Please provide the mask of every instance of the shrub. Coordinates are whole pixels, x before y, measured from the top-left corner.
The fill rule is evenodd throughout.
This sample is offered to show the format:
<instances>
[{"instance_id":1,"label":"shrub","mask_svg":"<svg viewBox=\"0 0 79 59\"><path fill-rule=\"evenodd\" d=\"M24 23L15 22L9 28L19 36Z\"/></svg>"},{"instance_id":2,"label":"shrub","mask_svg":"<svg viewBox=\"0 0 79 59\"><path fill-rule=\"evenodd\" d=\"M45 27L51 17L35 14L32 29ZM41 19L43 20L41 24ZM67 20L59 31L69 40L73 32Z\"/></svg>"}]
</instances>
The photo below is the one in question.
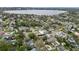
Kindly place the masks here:
<instances>
[{"instance_id":1,"label":"shrub","mask_svg":"<svg viewBox=\"0 0 79 59\"><path fill-rule=\"evenodd\" d=\"M28 35L30 39L36 39L37 38L35 34L31 32L28 34Z\"/></svg>"}]
</instances>

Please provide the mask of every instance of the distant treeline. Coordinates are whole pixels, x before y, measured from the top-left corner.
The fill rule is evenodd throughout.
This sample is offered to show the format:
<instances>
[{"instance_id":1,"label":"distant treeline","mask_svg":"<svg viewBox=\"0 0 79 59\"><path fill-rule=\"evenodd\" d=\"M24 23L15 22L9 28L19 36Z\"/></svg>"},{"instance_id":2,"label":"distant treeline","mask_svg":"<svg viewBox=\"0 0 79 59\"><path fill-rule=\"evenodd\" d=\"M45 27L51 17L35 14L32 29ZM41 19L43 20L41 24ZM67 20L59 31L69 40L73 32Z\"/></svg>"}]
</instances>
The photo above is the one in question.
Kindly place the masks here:
<instances>
[{"instance_id":1,"label":"distant treeline","mask_svg":"<svg viewBox=\"0 0 79 59\"><path fill-rule=\"evenodd\" d=\"M79 6L78 8L74 7L73 8L71 7L0 7L1 12L2 11L7 10L58 10L71 11L79 11Z\"/></svg>"}]
</instances>

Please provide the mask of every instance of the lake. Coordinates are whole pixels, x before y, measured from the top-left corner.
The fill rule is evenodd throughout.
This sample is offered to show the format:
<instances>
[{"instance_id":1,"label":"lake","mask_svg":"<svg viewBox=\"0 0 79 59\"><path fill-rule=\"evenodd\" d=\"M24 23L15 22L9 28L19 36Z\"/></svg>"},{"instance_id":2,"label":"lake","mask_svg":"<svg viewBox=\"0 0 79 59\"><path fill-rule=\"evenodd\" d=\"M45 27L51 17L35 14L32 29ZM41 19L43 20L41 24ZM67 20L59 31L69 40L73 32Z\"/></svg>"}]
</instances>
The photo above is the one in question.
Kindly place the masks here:
<instances>
[{"instance_id":1,"label":"lake","mask_svg":"<svg viewBox=\"0 0 79 59\"><path fill-rule=\"evenodd\" d=\"M42 15L57 15L58 14L67 12L68 11L56 10L7 10L9 11L4 11L4 13L17 14L29 14Z\"/></svg>"}]
</instances>

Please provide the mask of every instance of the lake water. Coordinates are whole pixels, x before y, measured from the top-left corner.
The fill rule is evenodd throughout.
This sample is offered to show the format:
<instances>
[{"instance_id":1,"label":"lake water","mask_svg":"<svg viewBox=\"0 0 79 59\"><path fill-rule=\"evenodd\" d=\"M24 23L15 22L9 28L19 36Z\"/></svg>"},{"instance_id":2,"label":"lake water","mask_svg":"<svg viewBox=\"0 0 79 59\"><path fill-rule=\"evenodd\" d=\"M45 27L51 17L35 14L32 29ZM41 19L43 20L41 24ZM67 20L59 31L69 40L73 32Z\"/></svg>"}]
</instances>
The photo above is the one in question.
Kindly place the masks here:
<instances>
[{"instance_id":1,"label":"lake water","mask_svg":"<svg viewBox=\"0 0 79 59\"><path fill-rule=\"evenodd\" d=\"M65 13L66 11L54 10L10 10L8 11L4 11L4 13L17 14L29 14L42 15L56 15L61 13Z\"/></svg>"}]
</instances>

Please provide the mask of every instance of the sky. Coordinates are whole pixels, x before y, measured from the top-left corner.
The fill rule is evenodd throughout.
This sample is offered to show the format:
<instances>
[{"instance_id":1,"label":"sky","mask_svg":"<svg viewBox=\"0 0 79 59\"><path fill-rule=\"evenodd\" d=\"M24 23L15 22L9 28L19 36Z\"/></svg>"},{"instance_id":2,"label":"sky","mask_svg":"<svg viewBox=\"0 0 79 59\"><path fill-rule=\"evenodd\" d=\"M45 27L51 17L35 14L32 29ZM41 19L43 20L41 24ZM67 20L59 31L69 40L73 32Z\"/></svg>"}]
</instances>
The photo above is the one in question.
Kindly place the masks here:
<instances>
[{"instance_id":1,"label":"sky","mask_svg":"<svg viewBox=\"0 0 79 59\"><path fill-rule=\"evenodd\" d=\"M79 0L0 0L0 7L78 7L79 5Z\"/></svg>"}]
</instances>

